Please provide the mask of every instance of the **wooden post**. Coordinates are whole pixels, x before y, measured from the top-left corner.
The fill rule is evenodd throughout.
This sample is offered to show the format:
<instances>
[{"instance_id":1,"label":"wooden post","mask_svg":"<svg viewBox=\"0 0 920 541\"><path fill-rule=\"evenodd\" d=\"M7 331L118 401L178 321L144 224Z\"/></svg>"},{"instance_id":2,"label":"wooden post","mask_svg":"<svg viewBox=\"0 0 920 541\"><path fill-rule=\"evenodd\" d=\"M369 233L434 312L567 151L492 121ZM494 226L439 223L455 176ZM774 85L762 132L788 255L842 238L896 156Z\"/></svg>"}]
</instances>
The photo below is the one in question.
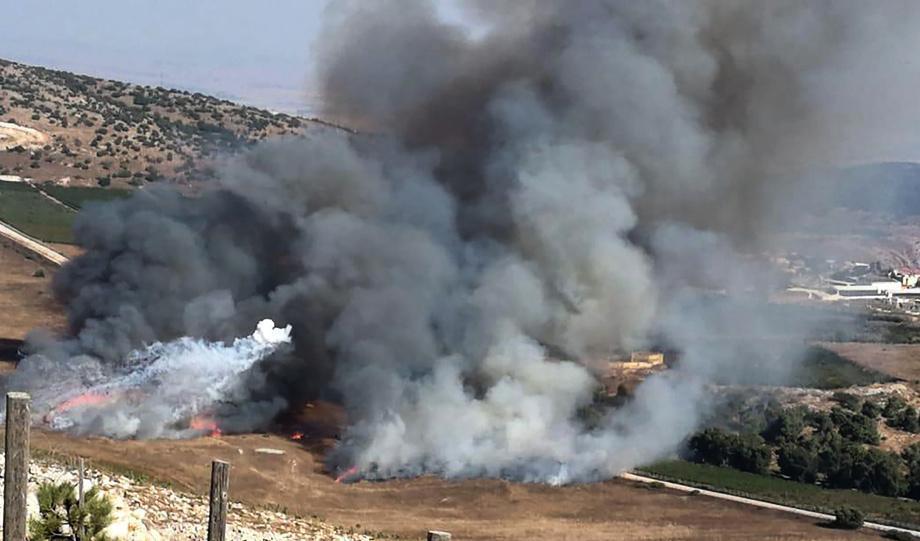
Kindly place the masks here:
<instances>
[{"instance_id":1,"label":"wooden post","mask_svg":"<svg viewBox=\"0 0 920 541\"><path fill-rule=\"evenodd\" d=\"M78 505L82 508L84 504L84 479L85 475L84 471L84 458L80 457L78 460Z\"/></svg>"},{"instance_id":2,"label":"wooden post","mask_svg":"<svg viewBox=\"0 0 920 541\"><path fill-rule=\"evenodd\" d=\"M78 457L78 505L81 512L84 507L84 479L85 475L84 462L84 457ZM85 526L82 522L79 526L79 531L80 539L84 539L85 535Z\"/></svg>"},{"instance_id":3,"label":"wooden post","mask_svg":"<svg viewBox=\"0 0 920 541\"><path fill-rule=\"evenodd\" d=\"M25 541L27 537L27 500L29 465L30 411L30 397L27 393L7 392L6 409L4 487L3 526L3 541Z\"/></svg>"},{"instance_id":4,"label":"wooden post","mask_svg":"<svg viewBox=\"0 0 920 541\"><path fill-rule=\"evenodd\" d=\"M427 541L451 541L451 534L446 532L440 531L429 531L427 535Z\"/></svg>"},{"instance_id":5,"label":"wooden post","mask_svg":"<svg viewBox=\"0 0 920 541\"><path fill-rule=\"evenodd\" d=\"M225 541L228 504L229 478L230 463L218 460L213 460L212 465L210 492L210 505L208 529L208 541Z\"/></svg>"}]
</instances>

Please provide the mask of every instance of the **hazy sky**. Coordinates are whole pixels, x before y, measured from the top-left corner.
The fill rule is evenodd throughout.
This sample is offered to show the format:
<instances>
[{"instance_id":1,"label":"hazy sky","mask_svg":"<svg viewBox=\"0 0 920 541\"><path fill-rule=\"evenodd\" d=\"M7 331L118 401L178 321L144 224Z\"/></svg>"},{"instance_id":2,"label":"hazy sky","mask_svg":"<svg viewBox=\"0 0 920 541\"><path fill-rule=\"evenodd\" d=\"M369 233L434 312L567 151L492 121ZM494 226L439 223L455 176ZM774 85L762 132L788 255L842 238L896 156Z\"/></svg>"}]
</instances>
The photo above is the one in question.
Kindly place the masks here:
<instances>
[{"instance_id":1,"label":"hazy sky","mask_svg":"<svg viewBox=\"0 0 920 541\"><path fill-rule=\"evenodd\" d=\"M329 0L271 0L263 3L251 0L58 0L16 0L4 3L4 21L0 43L0 58L122 80L202 91L271 108L309 114L317 105L310 83L311 48L319 30L322 14Z\"/></svg>"}]
</instances>

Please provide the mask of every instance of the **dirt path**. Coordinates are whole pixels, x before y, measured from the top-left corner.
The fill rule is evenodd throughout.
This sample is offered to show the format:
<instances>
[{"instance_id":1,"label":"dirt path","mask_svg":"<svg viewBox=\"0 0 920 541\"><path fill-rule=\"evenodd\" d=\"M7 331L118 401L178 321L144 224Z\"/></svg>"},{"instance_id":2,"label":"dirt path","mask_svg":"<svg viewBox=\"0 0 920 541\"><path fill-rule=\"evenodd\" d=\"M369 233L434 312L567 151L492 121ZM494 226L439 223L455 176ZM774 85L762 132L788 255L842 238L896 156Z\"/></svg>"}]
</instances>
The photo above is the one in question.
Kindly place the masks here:
<instances>
[{"instance_id":1,"label":"dirt path","mask_svg":"<svg viewBox=\"0 0 920 541\"><path fill-rule=\"evenodd\" d=\"M626 480L649 484L659 483L666 488L686 493L694 493L719 499L767 509L777 510L827 522L835 520L833 515L826 514L744 497L737 496L705 489L700 489L692 486L669 482L631 473L623 473L620 477ZM880 524L872 522L865 522L863 527L883 532L901 532L920 537L920 530L913 530Z\"/></svg>"},{"instance_id":2,"label":"dirt path","mask_svg":"<svg viewBox=\"0 0 920 541\"><path fill-rule=\"evenodd\" d=\"M52 264L57 266L61 266L70 260L68 258L46 246L40 241L25 234L8 224L0 221L0 236L20 246L24 249L38 256Z\"/></svg>"},{"instance_id":3,"label":"dirt path","mask_svg":"<svg viewBox=\"0 0 920 541\"><path fill-rule=\"evenodd\" d=\"M21 146L28 149L33 148L39 148L48 143L50 139L47 135L35 129L6 122L0 122L0 150L7 150L17 146Z\"/></svg>"}]
</instances>

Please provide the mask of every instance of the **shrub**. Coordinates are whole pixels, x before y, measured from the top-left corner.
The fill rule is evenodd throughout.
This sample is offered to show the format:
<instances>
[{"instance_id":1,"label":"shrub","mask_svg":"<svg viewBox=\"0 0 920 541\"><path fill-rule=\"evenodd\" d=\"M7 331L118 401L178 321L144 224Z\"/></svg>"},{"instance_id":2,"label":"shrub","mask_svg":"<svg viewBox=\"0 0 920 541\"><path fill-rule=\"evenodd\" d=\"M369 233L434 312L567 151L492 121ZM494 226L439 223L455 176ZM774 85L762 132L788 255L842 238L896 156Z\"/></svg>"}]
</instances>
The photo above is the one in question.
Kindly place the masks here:
<instances>
[{"instance_id":1,"label":"shrub","mask_svg":"<svg viewBox=\"0 0 920 541\"><path fill-rule=\"evenodd\" d=\"M850 529L854 530L862 527L864 522L864 517L861 511L855 508L843 507L845 508L840 508L835 511L835 519L832 526L841 529Z\"/></svg>"},{"instance_id":2,"label":"shrub","mask_svg":"<svg viewBox=\"0 0 920 541\"><path fill-rule=\"evenodd\" d=\"M890 539L896 541L914 541L918 539L918 538L911 534L904 531L890 530L881 535L885 539Z\"/></svg>"},{"instance_id":3,"label":"shrub","mask_svg":"<svg viewBox=\"0 0 920 541\"><path fill-rule=\"evenodd\" d=\"M72 539L76 541L103 541L107 538L101 533L112 521L112 503L94 487L84 495L84 506L79 506L74 484L66 483L46 483L39 484L37 496L39 507L39 516L29 519L29 528L30 540L37 541L60 539Z\"/></svg>"}]
</instances>

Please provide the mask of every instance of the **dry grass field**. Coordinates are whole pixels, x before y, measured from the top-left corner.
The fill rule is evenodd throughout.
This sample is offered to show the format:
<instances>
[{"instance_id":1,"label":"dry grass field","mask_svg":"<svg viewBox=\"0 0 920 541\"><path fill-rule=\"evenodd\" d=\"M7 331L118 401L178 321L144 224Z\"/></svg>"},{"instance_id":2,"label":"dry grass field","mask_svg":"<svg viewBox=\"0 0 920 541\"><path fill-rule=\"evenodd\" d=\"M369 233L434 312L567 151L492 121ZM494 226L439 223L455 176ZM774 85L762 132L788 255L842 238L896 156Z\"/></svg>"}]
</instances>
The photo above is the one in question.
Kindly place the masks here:
<instances>
[{"instance_id":1,"label":"dry grass field","mask_svg":"<svg viewBox=\"0 0 920 541\"><path fill-rule=\"evenodd\" d=\"M897 344L875 343L840 342L842 343L824 343L820 345L857 364L889 375L896 378L912 382L920 381L920 345L912 344Z\"/></svg>"},{"instance_id":2,"label":"dry grass field","mask_svg":"<svg viewBox=\"0 0 920 541\"><path fill-rule=\"evenodd\" d=\"M41 327L62 331L66 326L66 319L60 305L54 300L50 290L50 280L54 271L54 267L26 257L5 240L0 239L0 306L0 338L22 339L32 328Z\"/></svg>"},{"instance_id":3,"label":"dry grass field","mask_svg":"<svg viewBox=\"0 0 920 541\"><path fill-rule=\"evenodd\" d=\"M786 540L879 539L878 535L867 531L849 532L825 528L812 520L707 498L640 486L617 480L594 484L558 487L493 480L447 481L431 477L383 482L337 483L322 470L321 457L310 446L278 435L241 435L181 441L114 441L96 438L76 439L57 433L34 432L34 447L48 453L87 456L93 461L144 474L203 495L207 490L210 458L220 458L232 463L231 497L235 500L285 509L291 513L319 518L359 531L383 532L405 539L420 539L427 529L445 529L463 541L518 540L601 541L655 539L690 540ZM258 453L259 447L283 450L283 455Z\"/></svg>"}]
</instances>

